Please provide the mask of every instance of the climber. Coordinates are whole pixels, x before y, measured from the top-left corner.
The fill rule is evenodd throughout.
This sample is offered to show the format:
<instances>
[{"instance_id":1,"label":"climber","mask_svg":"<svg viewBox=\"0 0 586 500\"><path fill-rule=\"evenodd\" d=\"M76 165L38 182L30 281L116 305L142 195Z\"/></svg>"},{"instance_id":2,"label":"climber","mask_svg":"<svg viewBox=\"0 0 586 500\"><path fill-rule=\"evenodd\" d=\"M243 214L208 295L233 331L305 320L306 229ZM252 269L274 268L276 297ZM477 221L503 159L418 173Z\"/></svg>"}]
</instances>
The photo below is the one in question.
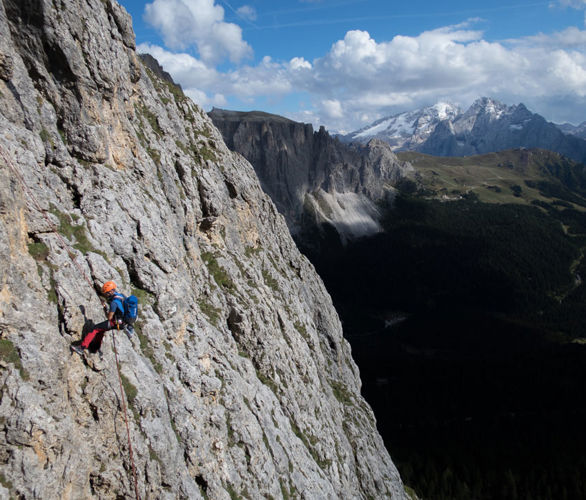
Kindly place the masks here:
<instances>
[{"instance_id":1,"label":"climber","mask_svg":"<svg viewBox=\"0 0 586 500\"><path fill-rule=\"evenodd\" d=\"M94 329L85 336L80 345L71 345L71 350L83 356L83 351L88 348L93 341L96 341L99 349L106 331L123 328L129 339L133 338L134 332L133 324L136 317L136 311L137 303L136 298L132 295L127 298L116 290L116 284L112 281L107 281L102 287L102 292L106 297L109 303L109 307L104 303L104 308L107 313L107 320L94 326Z\"/></svg>"}]
</instances>

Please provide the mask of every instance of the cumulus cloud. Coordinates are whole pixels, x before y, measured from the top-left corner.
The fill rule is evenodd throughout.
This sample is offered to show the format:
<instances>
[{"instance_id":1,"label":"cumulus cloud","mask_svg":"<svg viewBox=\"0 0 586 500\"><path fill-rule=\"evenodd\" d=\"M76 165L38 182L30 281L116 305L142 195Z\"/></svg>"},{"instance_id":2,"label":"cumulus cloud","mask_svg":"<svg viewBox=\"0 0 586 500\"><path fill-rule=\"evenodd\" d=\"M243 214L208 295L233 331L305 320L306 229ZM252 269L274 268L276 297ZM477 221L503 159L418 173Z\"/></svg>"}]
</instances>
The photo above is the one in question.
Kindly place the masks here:
<instances>
[{"instance_id":1,"label":"cumulus cloud","mask_svg":"<svg viewBox=\"0 0 586 500\"><path fill-rule=\"evenodd\" d=\"M311 70L312 66L310 62L307 61L303 58L298 57L294 57L289 63L289 68L294 71L299 70Z\"/></svg>"},{"instance_id":2,"label":"cumulus cloud","mask_svg":"<svg viewBox=\"0 0 586 500\"><path fill-rule=\"evenodd\" d=\"M211 63L216 63L227 57L234 63L252 55L252 48L242 39L242 30L237 24L224 22L224 9L214 4L214 0L154 0L154 2L146 5L144 15L145 21L154 27L162 36L166 46L172 49L183 50L192 45L196 46L201 58L205 61Z\"/></svg>"},{"instance_id":3,"label":"cumulus cloud","mask_svg":"<svg viewBox=\"0 0 586 500\"><path fill-rule=\"evenodd\" d=\"M184 53L173 53L157 47L146 47L179 82L203 105L224 100L254 103L257 98L274 100L295 95L304 101L296 115L310 117L315 125L323 124L332 130L353 130L382 116L423 106L447 99L464 107L480 96L491 96L509 103L540 104L536 111L565 102L570 95L580 102L586 100L586 30L570 28L560 32L498 42L488 42L481 31L474 29L474 20L470 22L423 32L416 36L396 36L390 40L376 41L367 31L355 30L347 32L344 38L333 43L327 53L311 61L298 56L284 62L265 57L255 65L242 65L226 72L219 72L214 64L203 56L197 59Z\"/></svg>"},{"instance_id":4,"label":"cumulus cloud","mask_svg":"<svg viewBox=\"0 0 586 500\"><path fill-rule=\"evenodd\" d=\"M344 114L341 102L335 99L327 99L321 102L321 107L326 117L330 119L340 119L344 117Z\"/></svg>"},{"instance_id":5,"label":"cumulus cloud","mask_svg":"<svg viewBox=\"0 0 586 500\"><path fill-rule=\"evenodd\" d=\"M486 95L514 102L568 95L582 97L586 96L586 55L576 48L585 46L586 32L573 28L550 35L541 35L510 43L497 43L484 40L482 32L455 26L424 32L415 37L397 36L389 41L377 42L366 31L349 31L342 40L334 43L327 54L313 62L311 71L305 72L303 81L295 82L316 98L316 105L332 128L346 128L349 121L357 126L374 117L434 103L438 100L450 98L466 105L479 96ZM342 119L338 119L332 108L322 104L334 100L341 102L344 111Z\"/></svg>"}]
</instances>

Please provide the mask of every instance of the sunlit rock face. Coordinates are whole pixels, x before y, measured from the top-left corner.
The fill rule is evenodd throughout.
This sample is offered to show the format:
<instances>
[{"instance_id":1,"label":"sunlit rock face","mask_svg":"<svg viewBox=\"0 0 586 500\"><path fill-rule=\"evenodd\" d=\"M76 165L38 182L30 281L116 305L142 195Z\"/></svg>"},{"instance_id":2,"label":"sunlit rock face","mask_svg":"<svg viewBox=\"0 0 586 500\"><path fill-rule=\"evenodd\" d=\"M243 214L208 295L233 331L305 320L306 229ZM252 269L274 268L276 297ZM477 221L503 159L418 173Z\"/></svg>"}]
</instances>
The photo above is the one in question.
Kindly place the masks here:
<instances>
[{"instance_id":1,"label":"sunlit rock face","mask_svg":"<svg viewBox=\"0 0 586 500\"><path fill-rule=\"evenodd\" d=\"M167 499L190 498L404 498L402 483L378 432L371 409L360 395L360 377L330 298L315 271L294 245L284 220L261 188L252 166L241 156L229 151L210 119L173 84L158 77L137 58L130 16L112 0L0 0L0 448L0 498L134 498L132 468L113 349L116 341L140 498ZM131 340L118 332L108 333L102 344L103 360L98 353L70 354L70 345L104 316L96 290L107 280L114 280L122 292L140 297L137 335Z\"/></svg>"}]
</instances>

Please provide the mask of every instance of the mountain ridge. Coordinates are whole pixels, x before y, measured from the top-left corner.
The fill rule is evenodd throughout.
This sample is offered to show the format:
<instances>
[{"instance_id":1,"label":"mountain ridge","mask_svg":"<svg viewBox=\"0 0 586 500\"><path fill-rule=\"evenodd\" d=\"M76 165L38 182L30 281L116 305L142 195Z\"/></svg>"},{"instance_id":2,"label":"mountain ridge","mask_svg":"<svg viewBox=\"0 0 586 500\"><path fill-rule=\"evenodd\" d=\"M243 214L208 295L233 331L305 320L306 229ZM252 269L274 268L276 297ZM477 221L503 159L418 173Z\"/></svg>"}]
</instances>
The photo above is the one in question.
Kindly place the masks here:
<instances>
[{"instance_id":1,"label":"mountain ridge","mask_svg":"<svg viewBox=\"0 0 586 500\"><path fill-rule=\"evenodd\" d=\"M438 156L466 156L522 147L548 149L562 154L576 161L586 162L586 141L580 138L579 133L575 135L567 135L556 125L547 121L541 116L528 110L524 104L509 106L488 97L478 98L465 112L455 106L442 103L415 111L402 113L379 120L372 125L339 137L346 142L358 141L364 143L374 136L388 142L395 151L412 150Z\"/></svg>"}]
</instances>

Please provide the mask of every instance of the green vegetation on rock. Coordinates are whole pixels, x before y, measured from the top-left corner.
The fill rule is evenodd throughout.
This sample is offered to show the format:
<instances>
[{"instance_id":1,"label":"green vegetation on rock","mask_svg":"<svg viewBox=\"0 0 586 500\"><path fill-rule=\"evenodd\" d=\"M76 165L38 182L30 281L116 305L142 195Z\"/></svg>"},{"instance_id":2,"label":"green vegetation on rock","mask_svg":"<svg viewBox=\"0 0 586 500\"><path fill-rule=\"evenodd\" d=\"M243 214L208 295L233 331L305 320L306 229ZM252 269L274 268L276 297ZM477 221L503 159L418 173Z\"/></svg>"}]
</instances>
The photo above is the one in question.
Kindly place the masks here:
<instances>
[{"instance_id":1,"label":"green vegetation on rock","mask_svg":"<svg viewBox=\"0 0 586 500\"><path fill-rule=\"evenodd\" d=\"M234 284L232 280L227 272L218 262L216 257L213 253L209 252L204 252L201 256L207 267L210 273L219 287L225 289L230 290L234 288Z\"/></svg>"},{"instance_id":2,"label":"green vegetation on rock","mask_svg":"<svg viewBox=\"0 0 586 500\"><path fill-rule=\"evenodd\" d=\"M20 374L23 380L28 380L29 376L28 372L23 368L20 356L17 350L12 342L8 339L0 339L0 358L7 363L13 364Z\"/></svg>"}]
</instances>

